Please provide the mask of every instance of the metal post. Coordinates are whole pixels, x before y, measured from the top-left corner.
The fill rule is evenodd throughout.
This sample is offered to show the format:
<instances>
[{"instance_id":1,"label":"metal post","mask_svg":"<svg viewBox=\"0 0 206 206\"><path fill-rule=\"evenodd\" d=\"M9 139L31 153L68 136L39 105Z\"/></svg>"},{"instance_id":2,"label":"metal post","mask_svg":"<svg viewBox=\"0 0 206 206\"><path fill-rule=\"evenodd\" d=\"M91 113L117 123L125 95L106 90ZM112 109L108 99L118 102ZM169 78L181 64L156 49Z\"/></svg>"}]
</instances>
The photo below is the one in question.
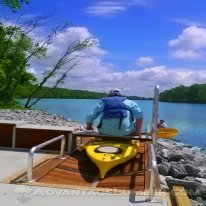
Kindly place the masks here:
<instances>
[{"instance_id":1,"label":"metal post","mask_svg":"<svg viewBox=\"0 0 206 206\"><path fill-rule=\"evenodd\" d=\"M13 125L12 132L12 148L15 148L16 140L16 125Z\"/></svg>"},{"instance_id":2,"label":"metal post","mask_svg":"<svg viewBox=\"0 0 206 206\"><path fill-rule=\"evenodd\" d=\"M159 95L159 85L156 85L154 91L153 109L152 110L152 121L151 125L152 133L152 137L154 146L156 149L156 144L157 128L158 115L158 111Z\"/></svg>"},{"instance_id":3,"label":"metal post","mask_svg":"<svg viewBox=\"0 0 206 206\"><path fill-rule=\"evenodd\" d=\"M148 145L150 146L150 168L151 172L150 183L149 200L151 201L153 199L155 190L155 173L157 166L155 151L154 146L153 144Z\"/></svg>"}]
</instances>

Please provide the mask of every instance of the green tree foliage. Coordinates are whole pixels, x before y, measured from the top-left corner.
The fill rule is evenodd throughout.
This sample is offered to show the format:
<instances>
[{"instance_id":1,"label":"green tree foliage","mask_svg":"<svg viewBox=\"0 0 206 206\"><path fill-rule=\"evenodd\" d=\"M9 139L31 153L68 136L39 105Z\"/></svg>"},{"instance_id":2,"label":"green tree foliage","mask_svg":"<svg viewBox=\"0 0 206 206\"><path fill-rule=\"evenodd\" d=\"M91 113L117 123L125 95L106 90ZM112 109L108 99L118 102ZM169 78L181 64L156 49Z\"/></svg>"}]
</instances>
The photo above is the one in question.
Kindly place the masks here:
<instances>
[{"instance_id":1,"label":"green tree foliage","mask_svg":"<svg viewBox=\"0 0 206 206\"><path fill-rule=\"evenodd\" d=\"M42 89L37 92L33 97L34 99L41 97L45 98L49 98L68 99L95 99L102 98L108 96L106 95L108 94L95 92L78 90L73 90L62 88L56 88L52 89L48 87L42 87ZM30 86L25 87L18 91L18 97L21 98L27 98L30 93L30 90L34 90L33 86L34 87L36 88L36 86L34 86L30 85Z\"/></svg>"},{"instance_id":2,"label":"green tree foliage","mask_svg":"<svg viewBox=\"0 0 206 206\"><path fill-rule=\"evenodd\" d=\"M29 108L36 104L40 99L44 98L43 89L47 82L52 79L53 84L50 88L55 88L64 83L64 80L67 76L70 70L77 66L84 57L80 55L80 51L96 43L97 42L93 39L76 40L72 42L65 42L67 45L66 49L62 53L61 57L57 61L50 70L44 72L42 80L37 81L35 77L32 74L28 73L29 61L33 58L43 58L46 54L46 48L50 45L57 35L65 30L68 26L68 24L59 25L55 28L52 28L47 36L39 42L32 40L29 36L40 26L47 25L48 17L37 17L23 22L23 26L6 26L0 23L0 105L14 105L16 101L16 94L18 90L22 90L26 92L29 87L30 87L25 107ZM33 100L37 93L38 94L42 94L42 97L39 95L37 99ZM18 18L16 25L22 25ZM31 85L37 85L34 87ZM62 68L63 66L67 67Z\"/></svg>"},{"instance_id":3,"label":"green tree foliage","mask_svg":"<svg viewBox=\"0 0 206 206\"><path fill-rule=\"evenodd\" d=\"M37 92L33 97L34 99L38 99L39 97L44 98L48 98L67 99L97 99L106 97L109 94L103 93L90 91L84 90L72 90L64 88L55 88L53 89L49 87L42 87L42 89ZM18 91L18 98L27 98L29 95L31 90L35 90L36 88L36 86L32 85L27 85L29 86L24 86L20 89ZM150 100L153 98L148 98L133 96L128 96L128 99L137 100Z\"/></svg>"},{"instance_id":4,"label":"green tree foliage","mask_svg":"<svg viewBox=\"0 0 206 206\"><path fill-rule=\"evenodd\" d=\"M37 79L33 75L27 72L28 65L28 60L30 59L30 55L39 57L44 55L44 48L36 48L35 44L32 41L20 27L6 26L0 23L0 104L5 105L12 105L15 100L15 94L19 86L33 83Z\"/></svg>"},{"instance_id":5,"label":"green tree foliage","mask_svg":"<svg viewBox=\"0 0 206 206\"><path fill-rule=\"evenodd\" d=\"M28 0L1 0L0 3L0 5L2 5L10 7L12 10L14 12L19 9L20 9L23 4L26 3L26 4L30 1Z\"/></svg>"},{"instance_id":6,"label":"green tree foliage","mask_svg":"<svg viewBox=\"0 0 206 206\"><path fill-rule=\"evenodd\" d=\"M37 103L40 99L44 98L47 93L47 92L51 92L51 89L46 91L44 91L44 87L43 87L48 80L52 78L56 78L55 81L54 85L52 87L53 90L64 83L64 80L67 76L69 71L79 64L82 58L78 58L81 56L77 53L80 51L91 46L96 43L95 40L90 39L86 39L81 41L77 40L72 42L67 45L67 49L65 50L60 58L56 63L51 70L45 72L42 80L32 91L31 89L30 95L29 95L25 105L26 108L30 108ZM67 65L67 69L63 71L63 72L57 79L56 77L59 71L62 70L63 65L64 66ZM34 98L38 93L38 98L34 99Z\"/></svg>"},{"instance_id":7,"label":"green tree foliage","mask_svg":"<svg viewBox=\"0 0 206 206\"><path fill-rule=\"evenodd\" d=\"M206 103L206 84L194 84L188 87L186 86L182 86L182 85L169 90L163 91L165 92L160 93L160 101L165 102L191 103Z\"/></svg>"}]
</instances>

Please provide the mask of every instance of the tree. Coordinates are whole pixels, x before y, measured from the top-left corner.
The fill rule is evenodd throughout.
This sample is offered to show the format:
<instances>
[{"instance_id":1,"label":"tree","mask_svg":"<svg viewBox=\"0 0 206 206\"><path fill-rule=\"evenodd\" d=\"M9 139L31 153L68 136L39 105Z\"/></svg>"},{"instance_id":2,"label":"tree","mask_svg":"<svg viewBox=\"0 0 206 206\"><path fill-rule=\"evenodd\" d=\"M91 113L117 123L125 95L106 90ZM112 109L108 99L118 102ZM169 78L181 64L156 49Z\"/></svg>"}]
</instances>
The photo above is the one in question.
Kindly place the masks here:
<instances>
[{"instance_id":1,"label":"tree","mask_svg":"<svg viewBox=\"0 0 206 206\"><path fill-rule=\"evenodd\" d=\"M41 99L45 96L45 93L41 93L41 96L35 99L32 98L39 92L44 89L43 87L47 81L53 77L56 77L58 71L60 71L64 65L67 65L67 67L63 72L56 80L53 86L52 85L52 89L54 89L58 86L64 83L64 79L65 79L69 71L79 64L81 60L80 59L79 57L82 57L78 54L75 54L75 53L93 45L95 41L91 39L86 39L82 41L78 40L77 40L71 43L69 43L66 50L50 71L45 72L44 76L42 80L31 93L28 98L25 105L26 108L30 108L34 105Z\"/></svg>"},{"instance_id":2,"label":"tree","mask_svg":"<svg viewBox=\"0 0 206 206\"><path fill-rule=\"evenodd\" d=\"M0 22L0 87L1 85L0 94L0 103L3 105L10 105L14 104L15 98L15 92L18 88L19 85L23 85L29 83L31 83L37 79L31 74L27 73L29 54L30 56L32 51L34 51L36 47L32 41L20 27L14 26L5 26ZM36 52L31 55L39 57L44 56L44 48L38 48Z\"/></svg>"},{"instance_id":3,"label":"tree","mask_svg":"<svg viewBox=\"0 0 206 206\"><path fill-rule=\"evenodd\" d=\"M160 101L167 102L174 102L193 103L206 103L206 84L194 84L188 87L186 86L178 86L169 90L163 91L165 92L160 93Z\"/></svg>"},{"instance_id":4,"label":"tree","mask_svg":"<svg viewBox=\"0 0 206 206\"><path fill-rule=\"evenodd\" d=\"M28 97L25 107L30 108L40 100L44 96L42 91L41 91L43 87L51 78L55 78L55 82L52 88L55 88L60 85L64 83L64 80L68 74L69 71L79 64L82 58L79 52L95 43L91 38L82 40L77 40L67 44L67 48L52 69L44 73L43 78L39 83L33 75L28 72L29 64L30 60L35 57L37 58L41 58L45 57L47 48L58 34L63 31L68 27L68 23L64 23L64 24L51 29L51 31L45 38L38 42L33 40L29 37L38 27L43 25L43 21L48 17L38 17L26 21L21 27L16 25L20 25L18 19L15 26L6 26L0 23L0 87L1 85L0 94L0 105L14 105L17 95L17 90L26 88L23 86L35 85L35 87L30 87L32 88ZM33 102L33 98L38 92L42 93L42 97L40 97ZM62 70L62 67L67 65L66 69Z\"/></svg>"},{"instance_id":5,"label":"tree","mask_svg":"<svg viewBox=\"0 0 206 206\"><path fill-rule=\"evenodd\" d=\"M19 9L20 9L23 4L26 3L26 4L30 1L28 0L1 0L0 3L0 5L2 5L10 7L12 10L14 12Z\"/></svg>"}]
</instances>

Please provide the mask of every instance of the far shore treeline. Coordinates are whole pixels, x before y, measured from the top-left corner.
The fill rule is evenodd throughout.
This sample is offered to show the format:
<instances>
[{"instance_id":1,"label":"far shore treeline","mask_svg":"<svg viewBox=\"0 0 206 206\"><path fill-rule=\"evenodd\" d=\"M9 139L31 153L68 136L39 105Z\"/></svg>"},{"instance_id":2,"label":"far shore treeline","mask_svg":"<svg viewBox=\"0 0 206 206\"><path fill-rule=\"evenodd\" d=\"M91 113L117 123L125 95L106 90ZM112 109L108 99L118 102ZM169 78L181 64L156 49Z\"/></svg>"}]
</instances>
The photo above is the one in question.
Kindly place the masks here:
<instances>
[{"instance_id":1,"label":"far shore treeline","mask_svg":"<svg viewBox=\"0 0 206 206\"><path fill-rule=\"evenodd\" d=\"M160 101L165 102L185 103L198 103L205 104L206 102L206 84L194 84L190 86L178 86L169 90L163 91L165 92L160 93Z\"/></svg>"},{"instance_id":2,"label":"far shore treeline","mask_svg":"<svg viewBox=\"0 0 206 206\"><path fill-rule=\"evenodd\" d=\"M106 97L109 94L97 92L84 90L72 90L64 88L55 88L43 87L39 92L35 94L34 98L45 98L72 99L97 99ZM29 87L25 87L18 91L17 93L17 97L20 98L27 98L29 95L31 90L35 89L30 87L35 87L31 85ZM148 98L136 96L128 96L128 99L137 100L150 100L153 98Z\"/></svg>"}]
</instances>

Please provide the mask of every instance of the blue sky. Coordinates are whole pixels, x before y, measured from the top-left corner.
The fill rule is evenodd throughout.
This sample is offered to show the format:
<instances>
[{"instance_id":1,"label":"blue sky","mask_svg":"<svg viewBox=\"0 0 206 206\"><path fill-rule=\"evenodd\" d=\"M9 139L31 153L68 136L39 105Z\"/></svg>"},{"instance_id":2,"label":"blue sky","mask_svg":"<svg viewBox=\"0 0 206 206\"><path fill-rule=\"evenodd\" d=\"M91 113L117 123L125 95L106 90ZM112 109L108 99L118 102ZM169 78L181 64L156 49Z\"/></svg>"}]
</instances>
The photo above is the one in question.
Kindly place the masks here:
<instances>
[{"instance_id":1,"label":"blue sky","mask_svg":"<svg viewBox=\"0 0 206 206\"><path fill-rule=\"evenodd\" d=\"M179 85L190 85L196 83L206 83L206 1L202 0L197 1L193 0L120 0L41 0L31 0L28 5L24 5L21 11L14 14L7 8L3 8L1 14L1 20L7 16L14 19L21 13L33 16L46 14L54 12L53 18L60 21L66 20L72 23L71 27L62 33L48 50L50 60L42 61L35 59L31 62L31 66L30 70L41 77L42 71L51 68L54 63L56 57L60 55L68 41L74 37L82 39L87 37L91 37L97 40L98 44L84 52L87 57L83 60L82 64L73 69L65 82L64 87L72 89L84 89L96 91L106 92L114 87L119 87L126 95L135 95L148 97L152 96L154 85L159 84L161 92Z\"/></svg>"}]
</instances>

